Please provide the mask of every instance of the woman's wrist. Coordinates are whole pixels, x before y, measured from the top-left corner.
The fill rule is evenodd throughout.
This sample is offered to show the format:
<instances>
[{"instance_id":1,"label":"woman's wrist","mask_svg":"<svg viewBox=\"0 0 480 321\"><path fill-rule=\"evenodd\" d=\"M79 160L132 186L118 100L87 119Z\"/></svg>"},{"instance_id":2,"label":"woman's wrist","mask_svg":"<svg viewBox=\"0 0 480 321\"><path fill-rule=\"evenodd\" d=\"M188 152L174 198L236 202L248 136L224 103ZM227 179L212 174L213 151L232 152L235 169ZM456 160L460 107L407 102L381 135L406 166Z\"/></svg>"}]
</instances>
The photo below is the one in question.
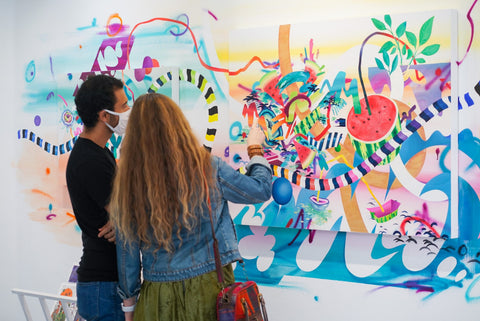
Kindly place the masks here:
<instances>
[{"instance_id":1,"label":"woman's wrist","mask_svg":"<svg viewBox=\"0 0 480 321\"><path fill-rule=\"evenodd\" d=\"M121 304L122 311L125 312L133 312L135 309L136 303L133 303L133 305L124 305L123 301Z\"/></svg>"},{"instance_id":2,"label":"woman's wrist","mask_svg":"<svg viewBox=\"0 0 480 321\"><path fill-rule=\"evenodd\" d=\"M264 156L264 151L262 146L258 144L253 144L255 145L250 145L247 147L247 151L249 158L252 158L254 156Z\"/></svg>"},{"instance_id":3,"label":"woman's wrist","mask_svg":"<svg viewBox=\"0 0 480 321\"><path fill-rule=\"evenodd\" d=\"M136 304L137 298L138 297L132 297L130 298L124 299L122 303L121 302L122 311L126 313L130 312L134 312Z\"/></svg>"}]
</instances>

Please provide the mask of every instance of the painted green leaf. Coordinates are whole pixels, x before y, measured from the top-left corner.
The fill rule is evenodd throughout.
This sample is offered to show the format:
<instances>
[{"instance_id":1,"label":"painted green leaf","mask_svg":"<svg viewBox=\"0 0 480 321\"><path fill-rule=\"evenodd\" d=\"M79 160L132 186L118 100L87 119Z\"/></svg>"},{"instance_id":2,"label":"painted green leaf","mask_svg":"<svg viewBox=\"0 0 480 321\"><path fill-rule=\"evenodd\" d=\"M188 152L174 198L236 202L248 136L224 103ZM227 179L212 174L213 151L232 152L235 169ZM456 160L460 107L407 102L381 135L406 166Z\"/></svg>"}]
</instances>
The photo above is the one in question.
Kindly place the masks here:
<instances>
[{"instance_id":1,"label":"painted green leaf","mask_svg":"<svg viewBox=\"0 0 480 321\"><path fill-rule=\"evenodd\" d=\"M398 48L394 47L393 47L390 53L392 55L394 55L396 53L396 49Z\"/></svg>"},{"instance_id":2,"label":"painted green leaf","mask_svg":"<svg viewBox=\"0 0 480 321\"><path fill-rule=\"evenodd\" d=\"M416 62L419 63L425 63L425 59L423 58L416 58Z\"/></svg>"},{"instance_id":3,"label":"painted green leaf","mask_svg":"<svg viewBox=\"0 0 480 321\"><path fill-rule=\"evenodd\" d=\"M387 52L383 52L383 60L388 67L390 64L390 58Z\"/></svg>"},{"instance_id":4,"label":"painted green leaf","mask_svg":"<svg viewBox=\"0 0 480 321\"><path fill-rule=\"evenodd\" d=\"M384 18L385 22L389 25L387 26L390 26L391 28L392 24L391 16L387 14L387 15L384 16Z\"/></svg>"},{"instance_id":5,"label":"painted green leaf","mask_svg":"<svg viewBox=\"0 0 480 321\"><path fill-rule=\"evenodd\" d=\"M378 68L382 70L385 70L385 68L383 64L380 59L376 58L375 59L376 63Z\"/></svg>"},{"instance_id":6,"label":"painted green leaf","mask_svg":"<svg viewBox=\"0 0 480 321\"><path fill-rule=\"evenodd\" d=\"M439 50L440 46L439 44L434 44L426 47L422 50L421 54L428 56L430 56L434 54Z\"/></svg>"},{"instance_id":7,"label":"painted green leaf","mask_svg":"<svg viewBox=\"0 0 480 321\"><path fill-rule=\"evenodd\" d=\"M432 30L433 22L434 17L431 17L430 19L425 22L422 26L420 30L419 39L419 45L422 45L426 43L429 39L431 35Z\"/></svg>"},{"instance_id":8,"label":"painted green leaf","mask_svg":"<svg viewBox=\"0 0 480 321\"><path fill-rule=\"evenodd\" d=\"M407 49L407 59L410 59L412 57L413 53L411 49Z\"/></svg>"},{"instance_id":9,"label":"painted green leaf","mask_svg":"<svg viewBox=\"0 0 480 321\"><path fill-rule=\"evenodd\" d=\"M385 30L387 29L384 23L377 19L373 18L371 19L376 28L380 30Z\"/></svg>"},{"instance_id":10,"label":"painted green leaf","mask_svg":"<svg viewBox=\"0 0 480 321\"><path fill-rule=\"evenodd\" d=\"M402 53L404 56L407 52L407 47L405 43L402 48Z\"/></svg>"},{"instance_id":11,"label":"painted green leaf","mask_svg":"<svg viewBox=\"0 0 480 321\"><path fill-rule=\"evenodd\" d=\"M405 33L408 41L413 47L416 47L417 45L417 39L415 34L409 31L405 31L407 32Z\"/></svg>"},{"instance_id":12,"label":"painted green leaf","mask_svg":"<svg viewBox=\"0 0 480 321\"><path fill-rule=\"evenodd\" d=\"M379 53L383 53L382 52L390 50L394 45L395 44L391 41L387 41L389 42L384 43L381 48L380 47Z\"/></svg>"},{"instance_id":13,"label":"painted green leaf","mask_svg":"<svg viewBox=\"0 0 480 321\"><path fill-rule=\"evenodd\" d=\"M398 65L398 56L395 56L395 57L392 63L391 72L392 73L394 72Z\"/></svg>"},{"instance_id":14,"label":"painted green leaf","mask_svg":"<svg viewBox=\"0 0 480 321\"><path fill-rule=\"evenodd\" d=\"M407 22L404 22L398 26L396 30L396 34L398 38L402 37L404 34L406 30L406 28Z\"/></svg>"}]
</instances>

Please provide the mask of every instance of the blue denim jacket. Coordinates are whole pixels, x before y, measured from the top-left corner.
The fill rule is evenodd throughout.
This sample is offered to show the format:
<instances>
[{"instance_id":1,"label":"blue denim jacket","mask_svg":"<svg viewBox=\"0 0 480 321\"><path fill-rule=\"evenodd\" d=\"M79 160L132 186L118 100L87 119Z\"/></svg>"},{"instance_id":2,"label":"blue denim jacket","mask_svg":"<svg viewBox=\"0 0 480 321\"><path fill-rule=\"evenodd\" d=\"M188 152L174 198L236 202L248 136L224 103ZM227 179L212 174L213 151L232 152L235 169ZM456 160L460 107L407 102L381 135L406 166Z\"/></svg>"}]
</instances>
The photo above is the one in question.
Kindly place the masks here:
<instances>
[{"instance_id":1,"label":"blue denim jacket","mask_svg":"<svg viewBox=\"0 0 480 321\"><path fill-rule=\"evenodd\" d=\"M181 235L183 240L182 245L174 232L172 235L175 248L174 252L170 254L163 249L157 249L138 242L124 244L121 235L117 235L117 258L119 278L119 294L124 299L138 295L141 285L140 272L143 267L143 278L148 281L159 282L165 282L178 281L198 276L215 270L212 236L208 208L204 207L203 213L199 213L199 223L194 231L189 233L184 230ZM212 156L212 162L217 181L218 189L221 195L220 200L211 204L216 236L218 240L222 265L226 265L235 261L241 260L235 231L228 207L228 202L250 204L263 202L271 198L272 180L272 172L268 163L263 157L254 156L247 166L247 173L244 175L234 169L218 157Z\"/></svg>"}]
</instances>

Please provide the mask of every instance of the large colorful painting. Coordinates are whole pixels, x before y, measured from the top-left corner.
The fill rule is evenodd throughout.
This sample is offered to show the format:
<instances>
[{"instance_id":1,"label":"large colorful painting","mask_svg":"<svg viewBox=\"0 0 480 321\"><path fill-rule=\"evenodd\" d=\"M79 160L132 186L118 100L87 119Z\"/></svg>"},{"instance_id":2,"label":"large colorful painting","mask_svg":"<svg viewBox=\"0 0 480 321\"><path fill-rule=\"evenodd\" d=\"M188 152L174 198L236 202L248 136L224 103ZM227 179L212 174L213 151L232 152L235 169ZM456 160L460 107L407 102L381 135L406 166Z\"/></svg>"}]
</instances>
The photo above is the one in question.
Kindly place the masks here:
<instances>
[{"instance_id":1,"label":"large colorful painting","mask_svg":"<svg viewBox=\"0 0 480 321\"><path fill-rule=\"evenodd\" d=\"M236 30L231 33L229 58L231 71L244 64L254 55L260 53L263 60L251 66L246 72L229 77L230 93L241 106L244 124L249 124L257 116L267 135L266 155L275 173L273 200L259 206L236 206L235 222L239 224L344 231L439 237L446 235L453 237L477 236L480 231L478 223L473 224L472 211L479 206L477 193L472 193L480 181L457 167L458 145L474 143L465 140L471 128L460 131L458 125L457 19L455 11L433 11L403 15L389 15L305 24L283 25L267 28ZM239 120L231 124L232 142L230 148L233 166L241 167L244 161L235 150L247 128L241 127ZM479 95L472 90L471 95Z\"/></svg>"}]
</instances>

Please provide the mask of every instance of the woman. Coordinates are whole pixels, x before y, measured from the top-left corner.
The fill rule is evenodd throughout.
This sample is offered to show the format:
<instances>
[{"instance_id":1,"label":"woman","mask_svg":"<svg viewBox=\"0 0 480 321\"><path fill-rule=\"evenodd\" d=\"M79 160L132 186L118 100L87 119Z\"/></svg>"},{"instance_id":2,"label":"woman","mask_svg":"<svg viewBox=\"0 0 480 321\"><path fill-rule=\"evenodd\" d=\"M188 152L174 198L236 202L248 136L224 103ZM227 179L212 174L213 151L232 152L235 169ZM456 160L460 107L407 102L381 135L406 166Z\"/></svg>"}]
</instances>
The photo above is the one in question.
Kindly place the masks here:
<instances>
[{"instance_id":1,"label":"woman","mask_svg":"<svg viewBox=\"0 0 480 321\"><path fill-rule=\"evenodd\" d=\"M133 106L122 147L118 170L114 182L110 206L111 218L117 228L117 258L119 274L119 292L122 297L126 320L164 320L216 320L216 297L220 290L215 269L209 211L210 202L226 284L235 282L231 263L241 259L238 249L235 231L229 212L227 201L238 203L259 203L270 199L272 175L270 166L263 156L262 144L266 137L255 122L247 139L248 151L251 158L245 175L239 173L219 158L211 155L200 145L180 108L169 98L160 94L146 94L138 97ZM142 271L143 282L139 279Z\"/></svg>"}]
</instances>

